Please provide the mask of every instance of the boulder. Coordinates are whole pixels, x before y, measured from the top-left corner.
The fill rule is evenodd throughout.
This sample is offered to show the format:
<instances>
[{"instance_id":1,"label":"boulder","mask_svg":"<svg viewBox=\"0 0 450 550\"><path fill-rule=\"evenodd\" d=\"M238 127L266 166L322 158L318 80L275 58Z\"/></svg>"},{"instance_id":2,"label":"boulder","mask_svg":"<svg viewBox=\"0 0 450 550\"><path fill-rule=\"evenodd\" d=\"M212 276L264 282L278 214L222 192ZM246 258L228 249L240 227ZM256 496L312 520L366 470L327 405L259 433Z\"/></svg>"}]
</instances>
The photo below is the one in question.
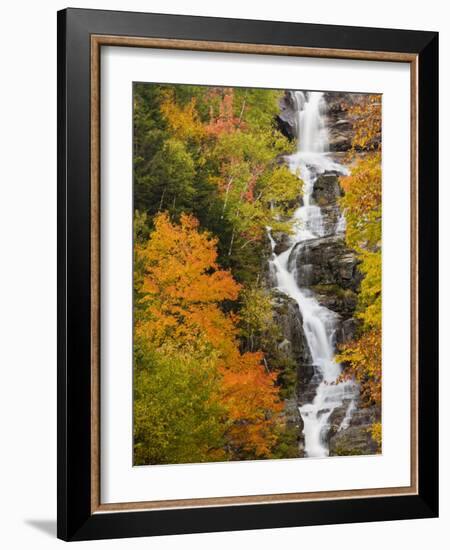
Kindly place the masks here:
<instances>
[{"instance_id":1,"label":"boulder","mask_svg":"<svg viewBox=\"0 0 450 550\"><path fill-rule=\"evenodd\" d=\"M343 321L342 325L352 318L357 305L358 298L356 292L350 289L344 289L337 285L330 284L332 285L320 285L312 286L311 288L320 304L338 314ZM346 328L346 334L350 333L350 324Z\"/></svg>"},{"instance_id":2,"label":"boulder","mask_svg":"<svg viewBox=\"0 0 450 550\"><path fill-rule=\"evenodd\" d=\"M303 319L297 302L285 294L277 290L273 290L273 309L274 319L280 330L283 338L279 345L280 349L284 350L288 354L298 363L303 364L311 364L311 357L306 339L303 330Z\"/></svg>"},{"instance_id":3,"label":"boulder","mask_svg":"<svg viewBox=\"0 0 450 550\"><path fill-rule=\"evenodd\" d=\"M291 266L295 263L297 284L301 287L307 287L319 285L336 285L344 289L358 290L362 279L362 275L358 268L360 261L357 257L355 252L347 248L342 235L334 235L302 242L297 244L291 252L289 260Z\"/></svg>"},{"instance_id":4,"label":"boulder","mask_svg":"<svg viewBox=\"0 0 450 550\"><path fill-rule=\"evenodd\" d=\"M340 152L348 151L351 147L352 139L352 125L348 115L348 106L353 103L354 94L330 92L325 94L325 99L327 106L327 123L330 150Z\"/></svg>"}]
</instances>

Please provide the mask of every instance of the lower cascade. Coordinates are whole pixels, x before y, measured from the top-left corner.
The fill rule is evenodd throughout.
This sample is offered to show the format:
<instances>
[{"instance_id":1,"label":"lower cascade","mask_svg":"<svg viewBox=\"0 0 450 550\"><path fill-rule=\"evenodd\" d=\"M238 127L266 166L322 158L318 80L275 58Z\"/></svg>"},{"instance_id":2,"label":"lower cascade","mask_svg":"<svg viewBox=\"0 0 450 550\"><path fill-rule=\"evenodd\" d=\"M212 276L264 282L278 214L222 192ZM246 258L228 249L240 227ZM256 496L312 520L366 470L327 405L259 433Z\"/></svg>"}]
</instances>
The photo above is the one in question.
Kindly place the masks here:
<instances>
[{"instance_id":1,"label":"lower cascade","mask_svg":"<svg viewBox=\"0 0 450 550\"><path fill-rule=\"evenodd\" d=\"M323 92L305 92L291 92L296 110L295 128L298 142L298 151L286 158L290 170L303 181L303 194L301 202L293 216L294 234L289 237L288 248L277 254L276 242L269 227L268 234L272 249L272 255L269 263L276 289L293 299L298 305L302 319L304 336L310 353L313 375L310 383L314 389L310 400L297 406L303 422L304 452L305 457L329 457L328 435L330 431L330 418L335 410L346 405L346 411L336 431L345 430L349 426L358 396L358 386L351 380L339 380L342 368L334 359L336 347L336 335L339 318L338 314L321 304L312 289L308 288L311 266L308 260L309 250L322 240L342 235L345 230L345 219L341 213L332 222L324 217L323 208L314 200L314 189L318 178L327 174L344 175L348 173L346 168L335 160L328 150L328 136L324 113L326 105Z\"/></svg>"}]
</instances>

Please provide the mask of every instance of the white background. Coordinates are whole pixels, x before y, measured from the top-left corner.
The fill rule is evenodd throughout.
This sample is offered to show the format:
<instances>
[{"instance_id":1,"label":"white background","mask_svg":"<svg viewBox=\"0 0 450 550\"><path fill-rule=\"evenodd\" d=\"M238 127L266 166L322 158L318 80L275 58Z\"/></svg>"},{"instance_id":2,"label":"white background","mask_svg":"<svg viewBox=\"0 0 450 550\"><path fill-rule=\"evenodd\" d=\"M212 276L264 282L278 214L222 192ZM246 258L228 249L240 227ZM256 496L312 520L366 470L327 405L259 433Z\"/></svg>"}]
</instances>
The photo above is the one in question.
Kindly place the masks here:
<instances>
[{"instance_id":1,"label":"white background","mask_svg":"<svg viewBox=\"0 0 450 550\"><path fill-rule=\"evenodd\" d=\"M1 324L1 389L0 408L1 430L0 487L1 546L7 548L52 548L63 543L54 539L56 506L56 16L56 10L65 7L65 3L49 0L44 3L25 1L2 8L0 114L1 187L0 226L2 261L0 292ZM258 2L193 0L187 4L185 0L76 2L78 7L117 9L354 25L436 30L441 31L441 152L444 160L449 151L450 37L444 3L438 0L399 2L381 0L369 4L363 0L307 2L262 0ZM443 364L441 371L441 519L370 524L299 528L253 532L211 534L88 543L83 543L84 548L104 547L111 548L127 547L164 549L255 548L263 549L283 546L343 549L375 549L400 546L413 550L432 545L442 547L449 534L450 507L448 458L450 454L448 436L449 400L444 398L450 383L449 365ZM441 281L448 280L450 218L444 210L450 200L449 186L442 175L441 196ZM448 286L441 286L441 312L450 307ZM450 327L442 315L441 338L445 345Z\"/></svg>"},{"instance_id":2,"label":"white background","mask_svg":"<svg viewBox=\"0 0 450 550\"><path fill-rule=\"evenodd\" d=\"M102 55L102 150L101 183L102 211L109 214L102 218L102 309L101 374L102 384L101 407L101 501L105 503L295 492L304 492L402 486L409 486L410 458L410 356L408 352L410 343L410 286L404 282L410 279L410 215L409 202L410 180L410 70L407 64L348 60L335 60L253 55L158 50L116 47L106 48ZM131 467L132 429L132 167L132 81L151 81L199 84L226 84L232 86L271 86L290 89L327 89L382 93L383 137L383 450L382 456L338 457L326 459L268 460L220 463Z\"/></svg>"}]
</instances>

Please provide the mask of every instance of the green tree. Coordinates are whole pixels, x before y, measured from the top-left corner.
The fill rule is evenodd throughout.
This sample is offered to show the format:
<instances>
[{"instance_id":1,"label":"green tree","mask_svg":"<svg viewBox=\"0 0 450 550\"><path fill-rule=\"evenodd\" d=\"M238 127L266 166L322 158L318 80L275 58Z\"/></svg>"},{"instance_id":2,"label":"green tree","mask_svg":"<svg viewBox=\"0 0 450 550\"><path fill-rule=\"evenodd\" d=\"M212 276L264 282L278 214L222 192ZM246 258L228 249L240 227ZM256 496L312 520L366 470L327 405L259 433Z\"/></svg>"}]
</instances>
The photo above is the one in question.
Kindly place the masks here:
<instances>
[{"instance_id":1,"label":"green tree","mask_svg":"<svg viewBox=\"0 0 450 550\"><path fill-rule=\"evenodd\" d=\"M155 464L169 464L199 462L219 460L225 458L224 445L224 428L223 424L224 410L218 398L218 375L214 356L206 348L202 355L197 348L172 349L170 345L155 351L140 337L135 344L134 415L134 465Z\"/></svg>"}]
</instances>

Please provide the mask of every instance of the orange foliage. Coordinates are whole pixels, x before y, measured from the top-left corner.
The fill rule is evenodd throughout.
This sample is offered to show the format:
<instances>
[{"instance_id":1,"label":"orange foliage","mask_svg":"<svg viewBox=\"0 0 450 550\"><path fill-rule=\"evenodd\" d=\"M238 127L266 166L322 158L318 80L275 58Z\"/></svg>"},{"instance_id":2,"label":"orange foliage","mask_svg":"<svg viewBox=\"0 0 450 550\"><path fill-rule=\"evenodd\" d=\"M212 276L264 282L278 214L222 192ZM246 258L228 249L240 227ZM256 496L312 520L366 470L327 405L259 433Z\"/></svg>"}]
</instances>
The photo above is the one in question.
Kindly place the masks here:
<instances>
[{"instance_id":1,"label":"orange foliage","mask_svg":"<svg viewBox=\"0 0 450 550\"><path fill-rule=\"evenodd\" d=\"M381 157L378 152L356 165L349 176L341 176L340 181L342 187L346 193L353 193L357 196L358 202L354 209L358 208L358 213L363 215L369 211L378 208L381 203Z\"/></svg>"},{"instance_id":2,"label":"orange foliage","mask_svg":"<svg viewBox=\"0 0 450 550\"><path fill-rule=\"evenodd\" d=\"M229 413L229 417L232 422L227 434L232 446L245 451L252 451L258 456L269 456L271 447L275 444L277 436L274 430L277 413L282 412L283 404L279 401L278 389L275 385L276 374L267 373L261 363L263 355L261 352L240 354L236 352L229 356L222 366L223 377L222 381L223 401Z\"/></svg>"},{"instance_id":3,"label":"orange foliage","mask_svg":"<svg viewBox=\"0 0 450 550\"><path fill-rule=\"evenodd\" d=\"M169 341L181 348L187 345L206 345L216 358L220 382L219 397L228 414L226 435L231 449L236 453L249 452L257 456L267 456L276 440L275 427L282 407L275 382L276 376L266 372L261 364L263 353L239 353L237 316L223 312L219 304L225 300L236 300L241 287L228 271L221 270L217 264L216 239L198 231L198 221L192 216L182 214L179 225L172 223L165 212L154 217L155 228L146 244L136 246L137 263L143 267L138 303L141 308L135 326L136 336L149 340L159 348Z\"/></svg>"},{"instance_id":4,"label":"orange foliage","mask_svg":"<svg viewBox=\"0 0 450 550\"><path fill-rule=\"evenodd\" d=\"M145 267L141 289L142 296L141 302L145 307L145 315L136 325L136 331L150 335L157 345L161 345L165 338L172 337L184 340L194 340L202 333L214 344L219 334L234 335L234 326L232 318L223 314L217 303L225 300L236 300L240 287L228 271L220 270L217 265L216 239L211 239L208 234L197 232L198 222L194 217L182 214L179 226L170 222L168 215L164 213L155 217L155 230L146 244L136 246L136 254Z\"/></svg>"}]
</instances>

